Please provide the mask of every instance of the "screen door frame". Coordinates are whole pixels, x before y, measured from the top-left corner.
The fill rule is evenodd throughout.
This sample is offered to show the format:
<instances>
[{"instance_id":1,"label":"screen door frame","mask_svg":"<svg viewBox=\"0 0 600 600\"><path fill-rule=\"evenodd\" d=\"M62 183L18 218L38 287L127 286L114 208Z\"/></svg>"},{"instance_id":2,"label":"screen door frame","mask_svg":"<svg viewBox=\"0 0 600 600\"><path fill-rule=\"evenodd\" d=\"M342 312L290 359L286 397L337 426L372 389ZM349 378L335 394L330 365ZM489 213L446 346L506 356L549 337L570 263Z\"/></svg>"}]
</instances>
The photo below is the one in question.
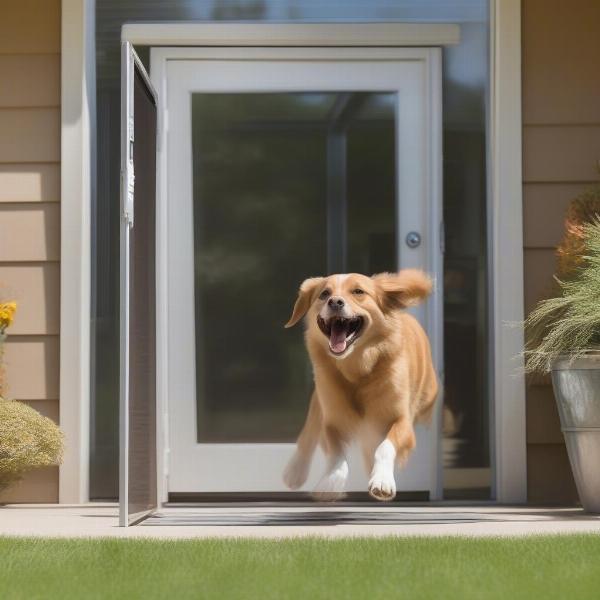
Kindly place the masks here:
<instances>
[{"instance_id":1,"label":"screen door frame","mask_svg":"<svg viewBox=\"0 0 600 600\"><path fill-rule=\"evenodd\" d=\"M131 434L136 425L131 392L130 367L132 357L130 350L132 338L130 313L135 307L130 305L131 293L130 287L132 270L131 259L132 230L135 226L135 175L134 171L135 93L135 79L137 74L150 99L158 112L157 95L144 66L129 41L122 41L121 46L121 173L120 196L120 368L119 403L120 407L119 454L119 525L124 527L135 524L149 515L157 508L158 498L155 467L157 458L156 443L150 442L149 468L151 472L147 500L143 509L131 499L130 491L137 474L131 467ZM140 176L151 177L151 187L155 186L156 171L152 173L144 173ZM150 439L156 440L156 423L151 423ZM138 211L143 210L144 206L138 206ZM151 332L150 336L155 338L155 332ZM155 236L155 230L149 234ZM156 404L150 410L156 410ZM155 131L158 133L158 122Z\"/></svg>"},{"instance_id":2,"label":"screen door frame","mask_svg":"<svg viewBox=\"0 0 600 600\"><path fill-rule=\"evenodd\" d=\"M220 61L259 61L272 66L287 60L316 65L325 62L335 62L346 70L362 63L376 63L384 70L403 62L418 66L420 73L418 78L419 92L422 96L421 128L422 134L420 153L422 164L419 173L419 198L423 202L417 222L406 219L399 202L400 221L397 233L401 254L398 261L402 268L414 266L426 269L442 282L442 249L441 172L442 168L441 121L441 50L437 48L324 48L151 48L151 75L160 97L159 191L157 216L159 240L157 247L159 270L159 332L162 337L160 363L161 420L164 428L164 446L163 461L168 482L164 491L175 492L259 492L268 490L259 486L249 490L247 480L215 487L199 483L197 459L202 459L204 467L214 460L213 451L226 451L230 465L244 459L245 444L194 444L209 452L201 456L177 451L186 419L195 423L192 413L182 416L172 404L184 395L189 395L195 372L187 367L196 363L192 353L182 366L171 332L178 328L174 320L182 318L169 299L168 274L173 265L169 252L169 198L173 196L173 160L181 160L181 156L169 158L169 139L173 132L175 110L169 108L169 64L192 65L198 61L216 64ZM428 491L431 499L441 498L441 473L439 415L437 410L428 433L419 436L426 442L430 459L424 467L418 489ZM431 339L433 355L438 374L442 380L442 290L440 285L429 302L418 310ZM230 92L270 91L263 87L250 88L241 81L237 87L219 79L218 70L208 70L206 85L199 91ZM255 455L279 470L293 450L293 444L257 444L269 451ZM359 80L346 80L346 89L354 91L397 91L391 80L374 88ZM422 234L423 244L417 251L405 249L404 236L414 227ZM280 84L271 91L315 91L315 85L309 82L283 89ZM193 306L193 277L185 285L188 290L177 290L191 296ZM343 91L344 86L336 82L328 91ZM314 465L307 490L320 469ZM179 174L190 187L189 173L185 170ZM183 156L191 159L191 148L186 145ZM213 472L221 473L218 459ZM401 475L399 490L404 489Z\"/></svg>"}]
</instances>

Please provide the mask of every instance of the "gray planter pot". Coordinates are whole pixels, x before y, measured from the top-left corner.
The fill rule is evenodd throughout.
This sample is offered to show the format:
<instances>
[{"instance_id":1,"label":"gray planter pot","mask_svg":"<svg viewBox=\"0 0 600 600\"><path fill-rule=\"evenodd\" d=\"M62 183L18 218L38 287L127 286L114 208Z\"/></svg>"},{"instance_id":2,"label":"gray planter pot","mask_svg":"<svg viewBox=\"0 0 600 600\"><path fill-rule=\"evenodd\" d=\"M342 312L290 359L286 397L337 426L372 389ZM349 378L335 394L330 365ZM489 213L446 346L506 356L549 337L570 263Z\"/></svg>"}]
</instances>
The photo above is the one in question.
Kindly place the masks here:
<instances>
[{"instance_id":1,"label":"gray planter pot","mask_svg":"<svg viewBox=\"0 0 600 600\"><path fill-rule=\"evenodd\" d=\"M563 433L573 474L582 506L587 512L600 513L600 352L591 352L575 360L568 357L558 359L554 364L552 370L552 381Z\"/></svg>"}]
</instances>

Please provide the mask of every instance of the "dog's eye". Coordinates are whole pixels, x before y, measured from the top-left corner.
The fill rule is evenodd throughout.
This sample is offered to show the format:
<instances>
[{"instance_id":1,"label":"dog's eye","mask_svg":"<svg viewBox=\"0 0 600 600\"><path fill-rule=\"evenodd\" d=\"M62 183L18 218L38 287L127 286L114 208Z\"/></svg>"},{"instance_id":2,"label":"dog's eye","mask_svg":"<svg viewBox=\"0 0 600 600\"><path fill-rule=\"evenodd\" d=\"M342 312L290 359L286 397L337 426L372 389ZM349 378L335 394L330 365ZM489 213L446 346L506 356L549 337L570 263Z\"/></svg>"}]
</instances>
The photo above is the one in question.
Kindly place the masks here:
<instances>
[{"instance_id":1,"label":"dog's eye","mask_svg":"<svg viewBox=\"0 0 600 600\"><path fill-rule=\"evenodd\" d=\"M330 291L326 289L327 290L322 291L319 297L319 299L323 300L327 299L330 295L331 293Z\"/></svg>"},{"instance_id":2,"label":"dog's eye","mask_svg":"<svg viewBox=\"0 0 600 600\"><path fill-rule=\"evenodd\" d=\"M352 294L359 295L361 295L365 293L362 289L358 288L352 290Z\"/></svg>"}]
</instances>

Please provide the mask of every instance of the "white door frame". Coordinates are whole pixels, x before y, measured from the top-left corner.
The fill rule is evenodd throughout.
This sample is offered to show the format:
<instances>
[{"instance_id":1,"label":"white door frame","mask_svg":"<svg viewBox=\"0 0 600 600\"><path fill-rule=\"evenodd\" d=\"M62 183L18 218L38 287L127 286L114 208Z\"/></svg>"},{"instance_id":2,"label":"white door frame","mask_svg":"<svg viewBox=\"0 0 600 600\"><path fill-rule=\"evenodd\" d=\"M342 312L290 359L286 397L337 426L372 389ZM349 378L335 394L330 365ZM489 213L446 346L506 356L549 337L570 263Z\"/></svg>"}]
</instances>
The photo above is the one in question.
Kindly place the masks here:
<instances>
[{"instance_id":1,"label":"white door frame","mask_svg":"<svg viewBox=\"0 0 600 600\"><path fill-rule=\"evenodd\" d=\"M338 90L399 90L399 100L406 108L398 113L398 127L407 131L416 127L422 130L418 143L397 136L401 156L423 155L413 164L402 162L398 168L398 199L423 198L423 209L414 212L410 203L400 203L398 234L402 240L410 230L422 231L425 242L418 250L403 249L398 257L403 267L422 267L442 279L442 260L440 234L442 221L441 54L439 48L328 48L213 48L183 47L151 48L151 78L160 98L159 104L164 124L159 154L158 230L166 237L157 243L157 263L164 266L164 278L159 281L158 330L169 333L158 345L170 349L161 356L162 415L170 420L165 442L172 465L170 491L193 491L203 484L198 474L218 469L221 475L215 485L224 486L223 491L241 491L252 485L259 485L253 490L274 490L280 483L280 476L293 444L264 444L246 446L231 444L195 444L195 425L189 406L195 396L194 352L180 352L180 348L194 348L195 335L189 325L194 319L193 299L193 242L187 214L192 193L187 184L191 180L189 127L181 122L190 106L184 101L190 89L206 88L212 91L237 91L244 89L267 91ZM408 490L428 490L431 499L440 499L442 490L439 417L442 403L441 398L429 432L419 428L417 450L420 457L430 464L429 472L408 467L402 475ZM443 350L443 296L441 286L418 312L429 334L434 362L441 377ZM233 456L260 455L252 464L271 465L261 483L248 470L246 480L239 480L246 470L235 469L235 480L226 476L232 460L222 458L224 451ZM259 82L243 65L244 61L269 64L269 78ZM168 442L169 435L181 449L185 444L187 461L175 455L175 449ZM362 488L360 472L353 471L349 484ZM169 198L177 198L183 212L175 210ZM176 237L168 234L166 224L180 232ZM177 144L166 136L177 129ZM191 489L180 489L195 479ZM198 75L198 69L205 71L204 79ZM169 251L178 257L173 263ZM315 465L310 479L319 468ZM230 75L221 78L223 70Z\"/></svg>"},{"instance_id":2,"label":"white door frame","mask_svg":"<svg viewBox=\"0 0 600 600\"><path fill-rule=\"evenodd\" d=\"M490 427L493 436L492 453L494 496L500 503L525 503L527 499L527 468L525 379L523 365L524 334L522 325L524 318L522 163L521 74L521 0L491 0L490 63L491 79L489 121L490 127L488 193L488 277L490 292L490 351L492 406L493 422Z\"/></svg>"},{"instance_id":3,"label":"white door frame","mask_svg":"<svg viewBox=\"0 0 600 600\"><path fill-rule=\"evenodd\" d=\"M507 328L506 321L521 322L523 317L523 248L519 241L522 236L521 117L521 0L490 0L490 37L491 97L489 118L491 143L488 205L490 242L490 305L491 348L493 352L494 444L495 498L502 503L524 503L527 497L524 377L515 358L522 350L523 333L521 327ZM94 5L93 0L62 0L61 115L61 172L63 184L61 194L61 314L67 317L61 320L60 422L69 442L60 474L59 502L84 502L88 499L89 448L88 419L90 399L89 267L91 260L90 218L91 194L91 163L95 141L95 48ZM305 32L295 34L295 44L312 42L312 31L317 31L325 45L333 30L346 41L344 45L369 45L373 39L385 39L390 46L441 45L459 42L459 28L455 25L430 25L397 23L357 24L244 24L243 28L278 28L282 36L294 28L304 28ZM122 28L122 39L145 45L163 45L181 43L210 45L209 34L231 24L171 24L128 24ZM261 36L260 45L295 45L264 30L255 29ZM163 446L159 453L159 498L166 501L166 489L163 485ZM223 46L223 33L211 42Z\"/></svg>"}]
</instances>

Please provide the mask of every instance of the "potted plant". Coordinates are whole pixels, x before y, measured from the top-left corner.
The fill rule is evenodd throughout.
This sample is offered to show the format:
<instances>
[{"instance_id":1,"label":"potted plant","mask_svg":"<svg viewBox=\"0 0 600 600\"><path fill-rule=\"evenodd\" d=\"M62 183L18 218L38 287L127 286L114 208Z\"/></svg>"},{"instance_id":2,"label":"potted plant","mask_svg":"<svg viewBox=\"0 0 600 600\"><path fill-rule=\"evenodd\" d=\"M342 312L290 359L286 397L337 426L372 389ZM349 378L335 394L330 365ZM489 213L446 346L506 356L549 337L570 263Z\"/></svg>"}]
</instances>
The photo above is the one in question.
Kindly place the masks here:
<instances>
[{"instance_id":1,"label":"potted plant","mask_svg":"<svg viewBox=\"0 0 600 600\"><path fill-rule=\"evenodd\" d=\"M554 393L571 466L581 503L586 511L600 513L600 391L600 188L594 188L573 201L567 214L565 236L558 249L557 296L540 302L526 320L528 343L526 349L526 371L551 373Z\"/></svg>"},{"instance_id":2,"label":"potted plant","mask_svg":"<svg viewBox=\"0 0 600 600\"><path fill-rule=\"evenodd\" d=\"M61 463L63 448L63 433L51 419L43 416L23 402L5 400L3 396L6 392L5 383L2 367L2 351L6 335L6 331L12 322L16 308L15 302L0 303L0 494L8 487L20 480L24 473L32 469Z\"/></svg>"}]
</instances>

